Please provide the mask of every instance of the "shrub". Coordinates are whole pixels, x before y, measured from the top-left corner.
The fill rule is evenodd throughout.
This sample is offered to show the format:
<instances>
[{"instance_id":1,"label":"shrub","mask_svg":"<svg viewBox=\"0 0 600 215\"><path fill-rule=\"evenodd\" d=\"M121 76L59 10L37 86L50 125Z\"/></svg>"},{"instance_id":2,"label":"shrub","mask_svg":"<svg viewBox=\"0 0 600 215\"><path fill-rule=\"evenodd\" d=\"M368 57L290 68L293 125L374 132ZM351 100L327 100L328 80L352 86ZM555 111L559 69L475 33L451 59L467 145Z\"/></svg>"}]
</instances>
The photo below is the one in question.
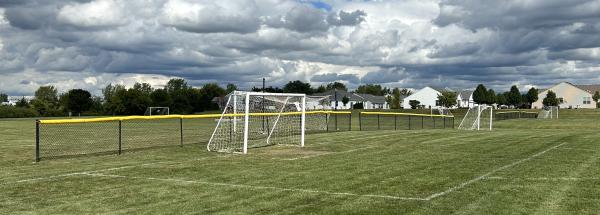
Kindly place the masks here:
<instances>
[{"instance_id":1,"label":"shrub","mask_svg":"<svg viewBox=\"0 0 600 215\"><path fill-rule=\"evenodd\" d=\"M1 107L0 105L0 118L14 118L33 117L37 117L39 116L38 112L33 109L29 108L18 107L6 105L2 105Z\"/></svg>"}]
</instances>

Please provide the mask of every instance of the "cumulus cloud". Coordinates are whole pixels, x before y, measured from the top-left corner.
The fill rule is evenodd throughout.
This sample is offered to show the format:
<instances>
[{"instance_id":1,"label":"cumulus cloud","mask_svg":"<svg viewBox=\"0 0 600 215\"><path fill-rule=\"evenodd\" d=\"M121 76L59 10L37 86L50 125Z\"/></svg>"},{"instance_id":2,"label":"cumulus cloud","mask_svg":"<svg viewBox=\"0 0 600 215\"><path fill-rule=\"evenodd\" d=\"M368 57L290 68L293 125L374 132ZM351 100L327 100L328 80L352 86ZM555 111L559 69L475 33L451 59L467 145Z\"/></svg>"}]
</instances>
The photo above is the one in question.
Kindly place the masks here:
<instances>
[{"instance_id":1,"label":"cumulus cloud","mask_svg":"<svg viewBox=\"0 0 600 215\"><path fill-rule=\"evenodd\" d=\"M352 88L365 83L379 83L389 87L419 88L425 86L459 88L472 88L480 82L502 91L512 84L523 86L546 86L562 80L585 84L598 82L600 43L600 3L596 0L559 1L555 0L505 1L434 0L334 1L321 2L286 0L134 0L128 1L106 0L25 0L21 1L0 1L0 91L23 95L31 94L39 85L52 84L63 90L74 87L87 89L96 93L107 83L132 84L136 81L145 81L159 86L170 77L184 77L194 86L210 82L238 84L242 90L260 85L263 77L274 87L292 80L310 81L317 85L333 81L342 81Z\"/></svg>"}]
</instances>

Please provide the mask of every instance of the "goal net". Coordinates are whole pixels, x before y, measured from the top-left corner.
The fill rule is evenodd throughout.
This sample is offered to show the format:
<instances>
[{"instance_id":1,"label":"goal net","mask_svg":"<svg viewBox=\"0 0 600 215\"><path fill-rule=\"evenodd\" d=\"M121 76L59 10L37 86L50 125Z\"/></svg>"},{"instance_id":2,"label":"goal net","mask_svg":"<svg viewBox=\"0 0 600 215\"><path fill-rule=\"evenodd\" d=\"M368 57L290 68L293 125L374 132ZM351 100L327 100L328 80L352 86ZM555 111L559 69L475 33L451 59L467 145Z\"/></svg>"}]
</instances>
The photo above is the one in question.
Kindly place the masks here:
<instances>
[{"instance_id":1,"label":"goal net","mask_svg":"<svg viewBox=\"0 0 600 215\"><path fill-rule=\"evenodd\" d=\"M464 130L476 130L487 129L492 130L492 126L493 112L492 106L482 105L475 105L468 110L460 124L458 128Z\"/></svg>"},{"instance_id":2,"label":"goal net","mask_svg":"<svg viewBox=\"0 0 600 215\"><path fill-rule=\"evenodd\" d=\"M228 95L227 102L215 129L206 148L210 151L229 152L241 152L246 154L248 149L258 147L281 144L291 144L304 146L306 96L302 94L268 93L235 91Z\"/></svg>"},{"instance_id":3,"label":"goal net","mask_svg":"<svg viewBox=\"0 0 600 215\"><path fill-rule=\"evenodd\" d=\"M435 108L431 108L431 115L438 115L453 116L449 108L443 107L437 107Z\"/></svg>"},{"instance_id":4,"label":"goal net","mask_svg":"<svg viewBox=\"0 0 600 215\"><path fill-rule=\"evenodd\" d=\"M538 116L539 119L558 119L559 108L556 106L546 106L542 108L539 113Z\"/></svg>"},{"instance_id":5,"label":"goal net","mask_svg":"<svg viewBox=\"0 0 600 215\"><path fill-rule=\"evenodd\" d=\"M168 115L170 114L169 107L147 107L147 108L144 115L148 116L157 115Z\"/></svg>"}]
</instances>

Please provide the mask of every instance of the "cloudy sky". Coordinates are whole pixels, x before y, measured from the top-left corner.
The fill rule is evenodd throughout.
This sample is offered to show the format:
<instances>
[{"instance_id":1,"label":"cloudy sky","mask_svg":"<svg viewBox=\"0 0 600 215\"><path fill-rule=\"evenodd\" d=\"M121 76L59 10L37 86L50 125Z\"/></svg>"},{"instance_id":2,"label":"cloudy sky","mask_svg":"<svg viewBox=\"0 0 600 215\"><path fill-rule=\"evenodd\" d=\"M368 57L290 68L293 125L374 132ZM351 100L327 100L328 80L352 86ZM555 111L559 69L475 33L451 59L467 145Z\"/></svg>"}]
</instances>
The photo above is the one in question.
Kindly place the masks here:
<instances>
[{"instance_id":1,"label":"cloudy sky","mask_svg":"<svg viewBox=\"0 0 600 215\"><path fill-rule=\"evenodd\" d=\"M41 85L55 85L61 90L76 88L88 89L97 95L107 83L132 84L136 82L148 82L159 88L171 77L183 77L196 87L207 82L234 83L246 89L260 84L262 77L267 77L268 85L279 86L291 80L309 81L314 85L335 81L345 82L352 88L364 83L376 83L392 87L418 88L423 86L448 87L456 89L471 88L480 82L502 91L510 85L544 87L560 81L568 81L580 84L600 84L600 0L479 0L441 0L359 1L338 0L324 1L292 0L111 0L0 0L0 90L13 95L29 95Z\"/></svg>"}]
</instances>

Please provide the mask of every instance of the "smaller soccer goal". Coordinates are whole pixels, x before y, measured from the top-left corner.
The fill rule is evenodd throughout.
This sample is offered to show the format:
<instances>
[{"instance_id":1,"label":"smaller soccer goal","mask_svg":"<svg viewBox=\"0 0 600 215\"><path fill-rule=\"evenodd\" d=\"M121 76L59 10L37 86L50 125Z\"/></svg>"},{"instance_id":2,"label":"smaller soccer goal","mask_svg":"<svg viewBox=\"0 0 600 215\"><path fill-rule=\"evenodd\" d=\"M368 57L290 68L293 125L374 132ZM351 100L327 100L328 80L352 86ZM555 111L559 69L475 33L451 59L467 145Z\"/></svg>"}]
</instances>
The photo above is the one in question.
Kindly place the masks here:
<instances>
[{"instance_id":1,"label":"smaller soccer goal","mask_svg":"<svg viewBox=\"0 0 600 215\"><path fill-rule=\"evenodd\" d=\"M148 116L159 115L169 115L170 113L169 107L148 107L146 110L144 115Z\"/></svg>"},{"instance_id":2,"label":"smaller soccer goal","mask_svg":"<svg viewBox=\"0 0 600 215\"><path fill-rule=\"evenodd\" d=\"M439 107L431 108L431 115L438 115L453 116L449 108L445 107L437 106Z\"/></svg>"},{"instance_id":3,"label":"smaller soccer goal","mask_svg":"<svg viewBox=\"0 0 600 215\"><path fill-rule=\"evenodd\" d=\"M546 106L542 108L539 113L538 116L539 119L558 119L559 109L557 106Z\"/></svg>"},{"instance_id":4,"label":"smaller soccer goal","mask_svg":"<svg viewBox=\"0 0 600 215\"><path fill-rule=\"evenodd\" d=\"M458 128L464 130L479 130L486 129L492 130L493 124L493 107L486 105L475 105L468 110L460 124Z\"/></svg>"}]
</instances>

